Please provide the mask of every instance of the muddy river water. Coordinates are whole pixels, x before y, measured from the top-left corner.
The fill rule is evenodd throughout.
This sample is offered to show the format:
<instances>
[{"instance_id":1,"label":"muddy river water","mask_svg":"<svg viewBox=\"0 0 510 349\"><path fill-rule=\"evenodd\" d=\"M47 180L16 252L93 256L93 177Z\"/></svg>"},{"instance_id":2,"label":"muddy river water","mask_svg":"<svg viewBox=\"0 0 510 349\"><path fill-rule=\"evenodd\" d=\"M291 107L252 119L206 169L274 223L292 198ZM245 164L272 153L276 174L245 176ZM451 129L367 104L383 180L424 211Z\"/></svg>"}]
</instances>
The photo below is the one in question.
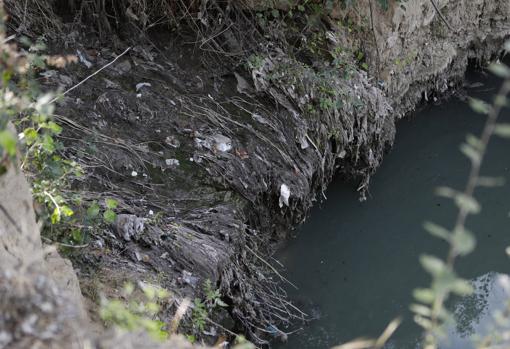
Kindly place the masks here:
<instances>
[{"instance_id":1,"label":"muddy river water","mask_svg":"<svg viewBox=\"0 0 510 349\"><path fill-rule=\"evenodd\" d=\"M371 182L370 194L366 202L359 202L355 185L335 180L326 192L327 200L314 208L309 219L275 257L286 267L286 277L298 286L298 290L285 286L291 299L309 314L317 319L305 325L284 344L275 342L275 348L310 349L328 348L358 337L377 337L394 317L401 316L404 321L385 348L408 349L419 348L421 330L413 321L409 306L412 302L413 288L429 286L430 279L417 260L422 252L445 257L447 247L445 243L430 236L422 227L424 220L430 220L451 228L457 211L451 202L433 194L438 185L464 189L470 162L458 150L467 133L479 135L484 123L484 117L471 111L466 102L454 97L441 105L431 105L412 116L399 122L395 144ZM498 188L478 188L476 195L483 207L481 214L468 218L468 228L475 232L477 239L477 249L470 255L458 260L457 273L472 281L476 289L475 295L464 299L454 299L449 306L458 316L458 325L449 329L450 338L441 345L441 349L474 349L470 338L486 333L494 324L491 313L502 305L507 296L508 279L501 274L510 274L510 260L504 250L510 243L510 140L493 138L482 171L482 175L505 176L507 184ZM497 91L499 83L477 72L467 76L469 82L478 82L467 89L469 95L486 99ZM510 112L507 108L501 118L510 123Z\"/></svg>"}]
</instances>

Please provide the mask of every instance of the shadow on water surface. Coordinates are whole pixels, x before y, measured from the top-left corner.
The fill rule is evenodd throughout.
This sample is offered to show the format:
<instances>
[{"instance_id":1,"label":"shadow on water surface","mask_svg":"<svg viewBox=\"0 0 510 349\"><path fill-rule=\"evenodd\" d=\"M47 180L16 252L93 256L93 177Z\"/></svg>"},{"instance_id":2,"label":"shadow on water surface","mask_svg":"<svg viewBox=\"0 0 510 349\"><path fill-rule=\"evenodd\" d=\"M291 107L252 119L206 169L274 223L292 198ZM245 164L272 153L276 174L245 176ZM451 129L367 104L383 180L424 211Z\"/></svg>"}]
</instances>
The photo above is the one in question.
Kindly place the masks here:
<instances>
[{"instance_id":1,"label":"shadow on water surface","mask_svg":"<svg viewBox=\"0 0 510 349\"><path fill-rule=\"evenodd\" d=\"M480 134L485 118L472 112L466 102L453 98L443 105L427 107L413 117L400 121L394 147L371 182L370 195L366 202L359 202L354 186L337 181L333 182L327 192L328 201L314 208L309 219L299 230L299 238L291 240L276 256L287 268L286 275L300 290L288 289L290 299L317 318L308 324L297 334L290 336L287 343L275 343L275 348L323 349L362 336L374 337L380 334L390 320L401 315L404 321L388 344L386 348L413 349L419 347L421 329L414 324L408 307L412 302L412 290L417 287L426 287L431 280L418 263L418 256L423 253L446 256L447 244L431 237L422 228L423 221L430 220L448 227L453 225L457 210L449 200L434 196L434 189L440 185L463 189L467 179L469 162L458 150L467 133ZM493 138L481 172L484 176L505 176L507 184L499 188L479 188L475 194L483 206L481 214L468 218L468 228L475 232L478 242L476 250L470 255L458 260L457 271L461 276L474 280L475 284L486 284L479 290L492 290L492 293L469 300L453 300L461 325L450 329L451 341L441 344L441 349L470 349L468 336L490 323L487 308L493 307L503 294L496 279L499 273L510 273L510 263L504 248L510 244L510 171L509 140ZM498 83L474 74L467 80L483 82L483 86L468 89L468 95L486 99L497 91ZM510 113L507 108L500 118L510 122Z\"/></svg>"}]
</instances>

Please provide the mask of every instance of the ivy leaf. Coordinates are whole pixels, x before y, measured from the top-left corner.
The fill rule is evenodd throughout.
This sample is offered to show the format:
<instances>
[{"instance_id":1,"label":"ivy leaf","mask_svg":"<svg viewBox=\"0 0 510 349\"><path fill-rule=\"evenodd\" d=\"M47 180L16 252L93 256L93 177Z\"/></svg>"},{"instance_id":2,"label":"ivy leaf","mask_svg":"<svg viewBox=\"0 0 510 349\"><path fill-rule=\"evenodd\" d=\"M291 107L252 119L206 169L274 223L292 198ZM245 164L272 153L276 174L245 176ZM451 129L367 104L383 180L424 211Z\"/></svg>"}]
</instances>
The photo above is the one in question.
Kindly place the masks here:
<instances>
[{"instance_id":1,"label":"ivy leaf","mask_svg":"<svg viewBox=\"0 0 510 349\"><path fill-rule=\"evenodd\" d=\"M110 224L114 223L116 218L116 214L114 211L110 210L106 210L103 215L104 221Z\"/></svg>"},{"instance_id":2,"label":"ivy leaf","mask_svg":"<svg viewBox=\"0 0 510 349\"><path fill-rule=\"evenodd\" d=\"M47 151L49 153L53 153L55 150L55 143L53 139L49 134L45 134L43 137L42 145L43 149Z\"/></svg>"},{"instance_id":3,"label":"ivy leaf","mask_svg":"<svg viewBox=\"0 0 510 349\"><path fill-rule=\"evenodd\" d=\"M52 121L50 121L49 123L48 121L47 128L49 129L55 134L60 134L62 131L62 127L56 123Z\"/></svg>"},{"instance_id":4,"label":"ivy leaf","mask_svg":"<svg viewBox=\"0 0 510 349\"><path fill-rule=\"evenodd\" d=\"M38 135L37 131L33 128L28 128L23 131L23 132L26 142L27 145L30 145L36 142Z\"/></svg>"},{"instance_id":5,"label":"ivy leaf","mask_svg":"<svg viewBox=\"0 0 510 349\"><path fill-rule=\"evenodd\" d=\"M94 201L87 210L87 217L91 219L92 219L98 216L100 211L100 208L97 202L95 201Z\"/></svg>"},{"instance_id":6,"label":"ivy leaf","mask_svg":"<svg viewBox=\"0 0 510 349\"><path fill-rule=\"evenodd\" d=\"M106 207L109 209L115 209L118 205L118 204L117 200L108 198L108 199L105 200Z\"/></svg>"},{"instance_id":7,"label":"ivy leaf","mask_svg":"<svg viewBox=\"0 0 510 349\"><path fill-rule=\"evenodd\" d=\"M71 208L66 205L60 207L61 214L67 217L73 216L74 212Z\"/></svg>"}]
</instances>

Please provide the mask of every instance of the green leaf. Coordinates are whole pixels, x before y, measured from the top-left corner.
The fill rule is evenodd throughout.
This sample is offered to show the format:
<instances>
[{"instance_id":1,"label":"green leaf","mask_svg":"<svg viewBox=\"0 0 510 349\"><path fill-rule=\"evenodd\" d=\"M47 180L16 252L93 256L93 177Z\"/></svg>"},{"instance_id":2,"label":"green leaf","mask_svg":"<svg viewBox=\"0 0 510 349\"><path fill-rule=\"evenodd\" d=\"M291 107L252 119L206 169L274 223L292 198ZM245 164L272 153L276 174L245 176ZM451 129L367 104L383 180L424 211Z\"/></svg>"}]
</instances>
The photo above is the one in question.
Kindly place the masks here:
<instances>
[{"instance_id":1,"label":"green leaf","mask_svg":"<svg viewBox=\"0 0 510 349\"><path fill-rule=\"evenodd\" d=\"M73 229L71 235L72 233L72 237L75 242L82 243L83 241L83 236L81 230L77 229Z\"/></svg>"},{"instance_id":2,"label":"green leaf","mask_svg":"<svg viewBox=\"0 0 510 349\"><path fill-rule=\"evenodd\" d=\"M49 129L55 134L60 134L62 131L62 127L56 123L52 121L50 121L49 123L48 121L47 128Z\"/></svg>"},{"instance_id":3,"label":"green leaf","mask_svg":"<svg viewBox=\"0 0 510 349\"><path fill-rule=\"evenodd\" d=\"M450 231L434 223L430 222L425 222L424 225L424 229L434 236L444 240L449 241L451 233Z\"/></svg>"},{"instance_id":4,"label":"green leaf","mask_svg":"<svg viewBox=\"0 0 510 349\"><path fill-rule=\"evenodd\" d=\"M421 256L420 257L420 262L425 270L431 274L431 275L436 276L442 273L446 270L446 266L443 261L436 257L431 255L423 255Z\"/></svg>"},{"instance_id":5,"label":"green leaf","mask_svg":"<svg viewBox=\"0 0 510 349\"><path fill-rule=\"evenodd\" d=\"M216 299L216 304L221 307L228 307L228 304L227 304L220 299L218 299L220 298Z\"/></svg>"},{"instance_id":6,"label":"green leaf","mask_svg":"<svg viewBox=\"0 0 510 349\"><path fill-rule=\"evenodd\" d=\"M51 223L54 224L58 223L60 221L61 217L60 212L58 207L55 207L51 215Z\"/></svg>"},{"instance_id":7,"label":"green leaf","mask_svg":"<svg viewBox=\"0 0 510 349\"><path fill-rule=\"evenodd\" d=\"M106 207L109 209L115 209L118 205L118 204L117 200L108 198L108 199L105 200Z\"/></svg>"},{"instance_id":8,"label":"green leaf","mask_svg":"<svg viewBox=\"0 0 510 349\"><path fill-rule=\"evenodd\" d=\"M38 135L37 131L33 128L28 128L23 131L23 132L26 142L26 144L30 145L36 142Z\"/></svg>"},{"instance_id":9,"label":"green leaf","mask_svg":"<svg viewBox=\"0 0 510 349\"><path fill-rule=\"evenodd\" d=\"M45 134L43 137L42 145L43 149L47 151L49 153L53 153L55 150L55 143L53 139L49 134Z\"/></svg>"},{"instance_id":10,"label":"green leaf","mask_svg":"<svg viewBox=\"0 0 510 349\"><path fill-rule=\"evenodd\" d=\"M439 187L436 189L436 193L439 197L440 196L448 198L454 198L458 193L458 192L451 188L447 187Z\"/></svg>"},{"instance_id":11,"label":"green leaf","mask_svg":"<svg viewBox=\"0 0 510 349\"><path fill-rule=\"evenodd\" d=\"M503 107L508 106L509 102L508 98L506 96L502 95L497 95L494 100L494 104L497 106Z\"/></svg>"},{"instance_id":12,"label":"green leaf","mask_svg":"<svg viewBox=\"0 0 510 349\"><path fill-rule=\"evenodd\" d=\"M498 125L497 123L494 129L494 134L504 138L510 138L510 123L499 123Z\"/></svg>"},{"instance_id":13,"label":"green leaf","mask_svg":"<svg viewBox=\"0 0 510 349\"><path fill-rule=\"evenodd\" d=\"M481 155L479 151L470 145L466 143L462 143L460 147L461 152L473 162L475 163L479 163L481 159Z\"/></svg>"},{"instance_id":14,"label":"green leaf","mask_svg":"<svg viewBox=\"0 0 510 349\"><path fill-rule=\"evenodd\" d=\"M91 219L96 217L99 215L100 209L100 208L97 202L95 201L94 201L87 210L87 217Z\"/></svg>"},{"instance_id":15,"label":"green leaf","mask_svg":"<svg viewBox=\"0 0 510 349\"><path fill-rule=\"evenodd\" d=\"M471 214L476 214L480 212L481 211L481 207L480 205L475 198L466 195L462 193L460 193L456 195L454 200L457 206L461 209Z\"/></svg>"},{"instance_id":16,"label":"green leaf","mask_svg":"<svg viewBox=\"0 0 510 349\"><path fill-rule=\"evenodd\" d=\"M430 317L432 312L430 308L421 304L411 304L410 309L413 312L419 315L426 317Z\"/></svg>"},{"instance_id":17,"label":"green leaf","mask_svg":"<svg viewBox=\"0 0 510 349\"><path fill-rule=\"evenodd\" d=\"M494 187L503 186L505 183L505 178L503 177L479 177L477 184L478 186L489 187Z\"/></svg>"},{"instance_id":18,"label":"green leaf","mask_svg":"<svg viewBox=\"0 0 510 349\"><path fill-rule=\"evenodd\" d=\"M485 102L481 100L474 98L470 98L469 100L469 104L474 111L481 114L489 114L490 110L491 110L491 106Z\"/></svg>"},{"instance_id":19,"label":"green leaf","mask_svg":"<svg viewBox=\"0 0 510 349\"><path fill-rule=\"evenodd\" d=\"M466 139L467 144L468 144L475 149L480 150L483 148L483 145L480 139L472 134L467 134Z\"/></svg>"},{"instance_id":20,"label":"green leaf","mask_svg":"<svg viewBox=\"0 0 510 349\"><path fill-rule=\"evenodd\" d=\"M460 296L467 296L472 294L474 290L473 289L472 285L466 280L458 278L453 284L452 287L452 292Z\"/></svg>"},{"instance_id":21,"label":"green leaf","mask_svg":"<svg viewBox=\"0 0 510 349\"><path fill-rule=\"evenodd\" d=\"M16 139L11 132L7 130L2 130L4 131L0 131L0 148L5 150L8 155L12 157L16 155Z\"/></svg>"},{"instance_id":22,"label":"green leaf","mask_svg":"<svg viewBox=\"0 0 510 349\"><path fill-rule=\"evenodd\" d=\"M463 256L468 254L472 252L476 245L476 240L473 233L467 230L463 229L458 229L460 230L456 230L452 236L451 242L453 247L458 254Z\"/></svg>"},{"instance_id":23,"label":"green leaf","mask_svg":"<svg viewBox=\"0 0 510 349\"><path fill-rule=\"evenodd\" d=\"M435 296L433 290L426 288L427 289L422 288L418 288L413 291L413 295L416 300L425 304L431 304L434 302Z\"/></svg>"},{"instance_id":24,"label":"green leaf","mask_svg":"<svg viewBox=\"0 0 510 349\"><path fill-rule=\"evenodd\" d=\"M115 222L116 217L116 213L114 211L110 210L106 210L103 215L103 217L105 221L106 222L111 224L111 223Z\"/></svg>"},{"instance_id":25,"label":"green leaf","mask_svg":"<svg viewBox=\"0 0 510 349\"><path fill-rule=\"evenodd\" d=\"M74 213L74 211L66 205L60 207L61 214L67 217L69 217L73 215Z\"/></svg>"},{"instance_id":26,"label":"green leaf","mask_svg":"<svg viewBox=\"0 0 510 349\"><path fill-rule=\"evenodd\" d=\"M499 63L492 63L488 68L488 70L492 72L495 75L501 78L505 79L510 78L510 67L509 69L506 65Z\"/></svg>"}]
</instances>

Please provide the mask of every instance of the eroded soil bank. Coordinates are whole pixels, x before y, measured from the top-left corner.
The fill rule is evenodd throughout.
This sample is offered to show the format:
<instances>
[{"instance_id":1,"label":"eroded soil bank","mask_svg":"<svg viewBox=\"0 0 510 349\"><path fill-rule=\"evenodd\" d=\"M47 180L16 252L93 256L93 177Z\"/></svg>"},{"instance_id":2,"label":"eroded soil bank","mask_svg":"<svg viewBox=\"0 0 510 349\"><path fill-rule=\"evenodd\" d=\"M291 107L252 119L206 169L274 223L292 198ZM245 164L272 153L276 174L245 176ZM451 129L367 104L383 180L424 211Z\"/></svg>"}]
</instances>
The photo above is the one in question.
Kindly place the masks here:
<instances>
[{"instance_id":1,"label":"eroded soil bank","mask_svg":"<svg viewBox=\"0 0 510 349\"><path fill-rule=\"evenodd\" d=\"M58 24L58 38L48 35L48 42L55 52L79 55L80 63L44 73L40 81L48 88L68 89L120 55L129 45L133 48L106 69L67 94L58 104L56 118L64 127L65 154L86 169L86 179L75 186L88 201L112 196L120 201L118 223L92 234L89 245L74 258L83 291L92 301L98 289L108 294L126 280L154 281L176 293L176 299L200 296L205 279L217 286L229 308L214 315L214 319L230 329L244 331L259 344L274 327L303 317L287 302L269 257L275 244L305 218L318 193L324 190L335 172L358 180L362 198L370 179L393 142L396 121L421 102L444 97L460 83L470 59L481 64L501 53L501 44L510 33L510 3L505 0L460 0L391 2L386 10L375 1L361 0L348 6L338 5L323 12L307 14L306 21L285 6L277 6L281 20L261 23L254 9L266 17L272 9L261 3L222 7L214 2L204 2L200 23L216 30L204 37L160 30L147 36L136 25L123 27L106 42L96 27L69 21L69 7ZM5 2L19 25L12 30L26 31L16 2ZM169 315L176 309L171 306L167 310Z\"/></svg>"}]
</instances>

